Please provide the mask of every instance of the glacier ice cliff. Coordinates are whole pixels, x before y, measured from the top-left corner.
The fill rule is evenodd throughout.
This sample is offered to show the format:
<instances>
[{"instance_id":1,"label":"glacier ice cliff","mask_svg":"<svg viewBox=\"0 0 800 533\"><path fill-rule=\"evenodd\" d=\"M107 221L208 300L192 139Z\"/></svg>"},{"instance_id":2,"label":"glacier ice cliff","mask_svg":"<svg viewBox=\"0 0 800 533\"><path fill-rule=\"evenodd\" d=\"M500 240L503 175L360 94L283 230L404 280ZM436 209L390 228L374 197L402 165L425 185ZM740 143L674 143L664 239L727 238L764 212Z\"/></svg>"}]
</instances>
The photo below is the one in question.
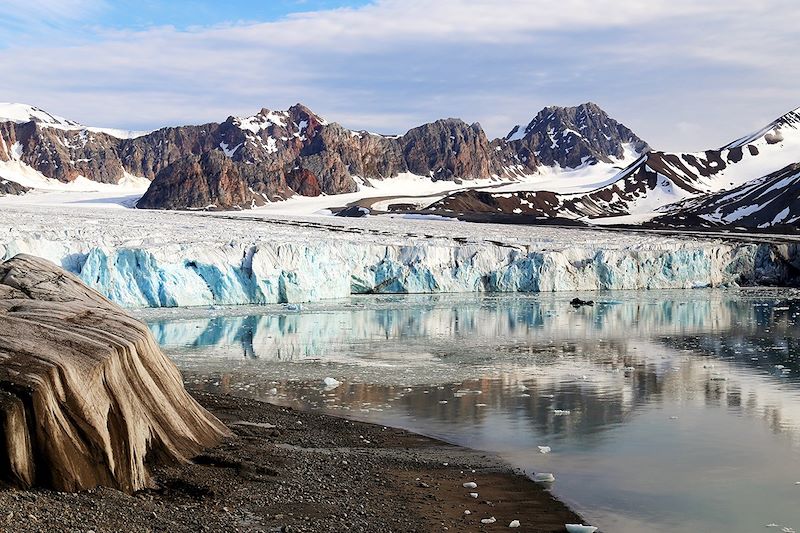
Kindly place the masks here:
<instances>
[{"instance_id":1,"label":"glacier ice cliff","mask_svg":"<svg viewBox=\"0 0 800 533\"><path fill-rule=\"evenodd\" d=\"M65 224L53 224L53 218L39 212L0 214L0 261L22 252L52 260L121 305L129 307L156 307L304 302L375 293L526 292L620 289L663 289L785 283L800 264L797 245L726 241L710 238L680 238L560 228L524 228L449 222L404 221L390 219L335 222L260 220L173 213L109 212L58 216Z\"/></svg>"}]
</instances>

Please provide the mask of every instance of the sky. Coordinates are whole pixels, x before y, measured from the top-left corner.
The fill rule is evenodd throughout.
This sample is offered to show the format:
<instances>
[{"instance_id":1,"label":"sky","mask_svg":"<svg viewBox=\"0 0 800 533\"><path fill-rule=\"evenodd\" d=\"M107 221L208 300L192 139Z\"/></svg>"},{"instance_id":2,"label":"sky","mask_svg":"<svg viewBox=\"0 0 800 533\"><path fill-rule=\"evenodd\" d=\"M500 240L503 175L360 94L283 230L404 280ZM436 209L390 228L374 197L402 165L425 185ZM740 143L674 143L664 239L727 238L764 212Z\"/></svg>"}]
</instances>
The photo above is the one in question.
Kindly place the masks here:
<instances>
[{"instance_id":1,"label":"sky","mask_svg":"<svg viewBox=\"0 0 800 533\"><path fill-rule=\"evenodd\" d=\"M436 118L455 117L481 124L490 137L503 136L516 124L526 124L546 105L575 105L592 100L659 150L700 150L718 147L763 125L800 104L800 33L796 29L800 8L797 0L436 0L262 0L236 1L174 0L2 0L0 10L0 101L23 102L88 125L136 129L224 120L229 116L250 116L263 107L282 110L299 101L327 119L351 128L395 134Z\"/></svg>"}]
</instances>

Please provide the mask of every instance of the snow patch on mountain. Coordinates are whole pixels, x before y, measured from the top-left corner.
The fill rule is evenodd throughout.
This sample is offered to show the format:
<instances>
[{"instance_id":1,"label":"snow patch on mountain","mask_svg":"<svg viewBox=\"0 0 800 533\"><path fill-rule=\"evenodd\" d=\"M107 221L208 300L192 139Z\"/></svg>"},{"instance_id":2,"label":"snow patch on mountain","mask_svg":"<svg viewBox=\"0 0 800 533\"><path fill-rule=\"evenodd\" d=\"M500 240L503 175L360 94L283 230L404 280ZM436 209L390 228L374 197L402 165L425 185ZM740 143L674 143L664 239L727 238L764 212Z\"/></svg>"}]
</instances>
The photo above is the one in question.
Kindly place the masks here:
<instances>
[{"instance_id":1,"label":"snow patch on mountain","mask_svg":"<svg viewBox=\"0 0 800 533\"><path fill-rule=\"evenodd\" d=\"M0 122L12 122L19 123L36 122L39 126L65 130L84 130L99 133L104 133L120 139L129 139L147 135L151 131L139 131L98 127L88 127L76 122L57 115L52 114L37 107L19 103L0 103Z\"/></svg>"}]
</instances>

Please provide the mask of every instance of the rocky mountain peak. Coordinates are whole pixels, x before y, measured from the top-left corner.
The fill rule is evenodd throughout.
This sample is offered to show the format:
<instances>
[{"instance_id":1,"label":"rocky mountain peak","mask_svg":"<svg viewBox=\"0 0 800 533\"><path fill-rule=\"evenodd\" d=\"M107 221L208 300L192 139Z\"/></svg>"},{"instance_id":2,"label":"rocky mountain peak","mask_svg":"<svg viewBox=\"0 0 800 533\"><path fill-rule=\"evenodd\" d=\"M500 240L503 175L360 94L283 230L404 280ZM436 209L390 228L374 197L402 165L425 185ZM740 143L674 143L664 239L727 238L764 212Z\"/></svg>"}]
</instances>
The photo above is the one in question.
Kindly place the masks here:
<instances>
[{"instance_id":1,"label":"rocky mountain peak","mask_svg":"<svg viewBox=\"0 0 800 533\"><path fill-rule=\"evenodd\" d=\"M328 123L326 120L301 103L297 103L288 109L288 114L298 123L303 120L316 123L320 125L327 125Z\"/></svg>"},{"instance_id":2,"label":"rocky mountain peak","mask_svg":"<svg viewBox=\"0 0 800 533\"><path fill-rule=\"evenodd\" d=\"M514 145L516 150L525 157L524 161L535 160L539 163L548 166L557 165L563 168L575 168L582 165L600 162L612 163L648 151L650 147L628 128L612 118L595 103L588 102L577 106L569 107L552 106L542 109L524 128L520 125L515 126L505 138L506 142Z\"/></svg>"}]
</instances>

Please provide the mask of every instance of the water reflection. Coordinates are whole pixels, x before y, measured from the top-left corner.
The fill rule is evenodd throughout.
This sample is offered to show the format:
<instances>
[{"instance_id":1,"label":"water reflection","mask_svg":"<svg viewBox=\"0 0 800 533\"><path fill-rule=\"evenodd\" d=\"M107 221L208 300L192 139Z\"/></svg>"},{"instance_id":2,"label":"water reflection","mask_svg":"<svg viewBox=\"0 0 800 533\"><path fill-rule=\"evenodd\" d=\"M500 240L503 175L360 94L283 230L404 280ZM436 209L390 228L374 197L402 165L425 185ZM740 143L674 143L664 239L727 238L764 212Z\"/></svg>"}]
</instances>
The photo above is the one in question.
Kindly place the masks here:
<instances>
[{"instance_id":1,"label":"water reflection","mask_svg":"<svg viewBox=\"0 0 800 533\"><path fill-rule=\"evenodd\" d=\"M151 330L179 364L188 382L217 391L224 391L401 426L468 445L500 451L521 467L557 471L556 491L610 531L753 531L772 521L788 527L800 525L796 503L800 490L800 403L798 362L800 305L781 291L747 292L692 291L657 294L611 294L592 307L573 309L566 298L546 295L519 297L362 298L294 313L274 309L262 315L180 318L151 321ZM328 391L320 381L330 375L346 383ZM540 444L552 445L554 452L543 457L535 452Z\"/></svg>"}]
</instances>

